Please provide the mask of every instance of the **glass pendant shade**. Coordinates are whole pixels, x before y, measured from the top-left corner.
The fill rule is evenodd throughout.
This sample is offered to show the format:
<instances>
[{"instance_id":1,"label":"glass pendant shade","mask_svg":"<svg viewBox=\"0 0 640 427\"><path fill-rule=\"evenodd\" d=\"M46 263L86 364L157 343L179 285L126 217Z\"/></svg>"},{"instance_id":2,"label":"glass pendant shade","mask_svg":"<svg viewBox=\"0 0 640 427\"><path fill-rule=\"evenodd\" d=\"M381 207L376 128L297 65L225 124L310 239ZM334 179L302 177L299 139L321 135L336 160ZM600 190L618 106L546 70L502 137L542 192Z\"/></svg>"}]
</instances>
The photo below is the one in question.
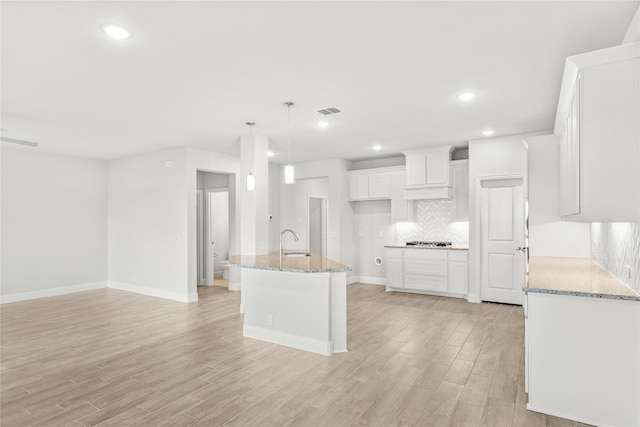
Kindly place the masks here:
<instances>
[{"instance_id":1,"label":"glass pendant shade","mask_svg":"<svg viewBox=\"0 0 640 427\"><path fill-rule=\"evenodd\" d=\"M254 176L251 172L247 177L246 187L248 191L254 191L255 189L256 180L255 175Z\"/></svg>"},{"instance_id":2,"label":"glass pendant shade","mask_svg":"<svg viewBox=\"0 0 640 427\"><path fill-rule=\"evenodd\" d=\"M295 175L294 166L290 164L287 164L284 168L284 183L287 184L295 184Z\"/></svg>"}]
</instances>

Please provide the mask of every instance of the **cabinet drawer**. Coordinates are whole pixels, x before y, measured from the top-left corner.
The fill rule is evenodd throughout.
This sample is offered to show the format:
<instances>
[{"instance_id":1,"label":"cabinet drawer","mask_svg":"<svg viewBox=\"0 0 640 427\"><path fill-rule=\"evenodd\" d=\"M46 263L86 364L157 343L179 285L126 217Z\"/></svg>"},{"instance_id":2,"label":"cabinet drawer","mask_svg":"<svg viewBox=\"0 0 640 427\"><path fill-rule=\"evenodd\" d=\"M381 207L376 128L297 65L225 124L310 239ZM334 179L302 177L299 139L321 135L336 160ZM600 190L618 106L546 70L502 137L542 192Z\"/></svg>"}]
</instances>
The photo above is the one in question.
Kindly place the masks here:
<instances>
[{"instance_id":1,"label":"cabinet drawer","mask_svg":"<svg viewBox=\"0 0 640 427\"><path fill-rule=\"evenodd\" d=\"M444 277L446 282L448 266L447 261L422 260L408 259L404 259L404 270L406 274L428 275Z\"/></svg>"},{"instance_id":2,"label":"cabinet drawer","mask_svg":"<svg viewBox=\"0 0 640 427\"><path fill-rule=\"evenodd\" d=\"M425 260L438 260L447 261L448 255L446 250L428 249L404 249L404 259Z\"/></svg>"},{"instance_id":3,"label":"cabinet drawer","mask_svg":"<svg viewBox=\"0 0 640 427\"><path fill-rule=\"evenodd\" d=\"M447 292L448 288L447 277L432 276L408 274L405 274L405 289L409 289L426 291Z\"/></svg>"},{"instance_id":4,"label":"cabinet drawer","mask_svg":"<svg viewBox=\"0 0 640 427\"><path fill-rule=\"evenodd\" d=\"M450 261L454 261L467 262L468 260L468 251L464 250L451 250L449 253L449 259Z\"/></svg>"}]
</instances>

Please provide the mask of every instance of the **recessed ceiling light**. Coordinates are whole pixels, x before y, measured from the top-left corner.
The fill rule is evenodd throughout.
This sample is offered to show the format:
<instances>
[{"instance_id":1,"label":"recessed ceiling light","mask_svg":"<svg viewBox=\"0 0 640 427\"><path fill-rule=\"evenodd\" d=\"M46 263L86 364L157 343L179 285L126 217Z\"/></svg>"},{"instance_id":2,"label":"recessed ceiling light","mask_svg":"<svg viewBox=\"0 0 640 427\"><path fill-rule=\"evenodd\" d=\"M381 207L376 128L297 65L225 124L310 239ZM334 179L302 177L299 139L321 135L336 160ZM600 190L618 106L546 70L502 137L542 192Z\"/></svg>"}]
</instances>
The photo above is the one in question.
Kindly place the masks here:
<instances>
[{"instance_id":1,"label":"recessed ceiling light","mask_svg":"<svg viewBox=\"0 0 640 427\"><path fill-rule=\"evenodd\" d=\"M490 129L487 129L482 132L482 134L485 136L492 136L490 135L494 134L494 130Z\"/></svg>"},{"instance_id":2,"label":"recessed ceiling light","mask_svg":"<svg viewBox=\"0 0 640 427\"><path fill-rule=\"evenodd\" d=\"M102 24L100 27L101 30L110 37L114 39L126 39L132 37L132 32L124 27L112 24Z\"/></svg>"},{"instance_id":3,"label":"recessed ceiling light","mask_svg":"<svg viewBox=\"0 0 640 427\"><path fill-rule=\"evenodd\" d=\"M461 101L465 101L465 102L469 101L475 97L477 95L473 92L463 92L458 95L458 97Z\"/></svg>"},{"instance_id":4,"label":"recessed ceiling light","mask_svg":"<svg viewBox=\"0 0 640 427\"><path fill-rule=\"evenodd\" d=\"M318 126L321 128L325 128L329 126L329 123L328 122L320 121L322 122L318 122Z\"/></svg>"},{"instance_id":5,"label":"recessed ceiling light","mask_svg":"<svg viewBox=\"0 0 640 427\"><path fill-rule=\"evenodd\" d=\"M382 148L382 146L378 144L376 145L375 145L371 148L375 151L380 151Z\"/></svg>"},{"instance_id":6,"label":"recessed ceiling light","mask_svg":"<svg viewBox=\"0 0 640 427\"><path fill-rule=\"evenodd\" d=\"M273 157L275 153L272 151L268 151L267 155L269 156L267 157Z\"/></svg>"}]
</instances>

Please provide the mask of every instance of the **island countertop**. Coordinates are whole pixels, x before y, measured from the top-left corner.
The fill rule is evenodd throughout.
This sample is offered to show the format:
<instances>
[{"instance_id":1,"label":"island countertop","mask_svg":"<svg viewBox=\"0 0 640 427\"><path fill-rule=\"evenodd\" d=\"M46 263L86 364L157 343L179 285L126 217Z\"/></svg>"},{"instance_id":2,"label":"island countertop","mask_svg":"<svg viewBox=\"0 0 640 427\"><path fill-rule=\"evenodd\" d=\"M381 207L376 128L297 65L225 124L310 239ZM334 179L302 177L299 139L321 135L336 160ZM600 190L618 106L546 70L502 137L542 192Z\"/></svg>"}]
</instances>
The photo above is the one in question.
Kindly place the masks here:
<instances>
[{"instance_id":1,"label":"island countertop","mask_svg":"<svg viewBox=\"0 0 640 427\"><path fill-rule=\"evenodd\" d=\"M228 265L243 268L280 271L306 273L343 272L351 271L351 268L321 255L311 252L310 256L298 257L288 257L285 253L298 252L300 251L289 250L284 252L281 264L279 251L273 251L263 255L235 255L230 257Z\"/></svg>"},{"instance_id":2,"label":"island countertop","mask_svg":"<svg viewBox=\"0 0 640 427\"><path fill-rule=\"evenodd\" d=\"M531 257L529 263L529 271L523 291L529 292L592 297L597 298L620 299L625 300L640 301L640 295L623 283L600 266L594 261L588 258L550 257Z\"/></svg>"},{"instance_id":3,"label":"island countertop","mask_svg":"<svg viewBox=\"0 0 640 427\"><path fill-rule=\"evenodd\" d=\"M436 247L426 246L421 246L407 245L404 243L397 243L393 244L383 246L387 248L412 249L417 249L422 250L426 249L445 250L467 250L469 249L468 245L456 245Z\"/></svg>"}]
</instances>

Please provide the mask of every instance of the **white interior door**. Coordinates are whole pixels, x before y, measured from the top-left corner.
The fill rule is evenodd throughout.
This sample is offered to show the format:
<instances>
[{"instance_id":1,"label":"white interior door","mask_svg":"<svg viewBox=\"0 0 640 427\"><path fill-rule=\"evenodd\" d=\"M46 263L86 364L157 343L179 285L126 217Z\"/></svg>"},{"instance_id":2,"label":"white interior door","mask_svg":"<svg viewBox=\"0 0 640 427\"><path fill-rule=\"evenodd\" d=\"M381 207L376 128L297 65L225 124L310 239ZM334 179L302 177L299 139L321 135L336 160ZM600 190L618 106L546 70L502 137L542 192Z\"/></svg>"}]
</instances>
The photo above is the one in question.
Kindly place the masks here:
<instances>
[{"instance_id":1,"label":"white interior door","mask_svg":"<svg viewBox=\"0 0 640 427\"><path fill-rule=\"evenodd\" d=\"M229 196L228 189L214 189L212 190L207 190L207 252L206 256L207 260L207 283L212 286L214 277L222 277L222 270L220 266L220 261L224 260L228 260L229 254Z\"/></svg>"},{"instance_id":2,"label":"white interior door","mask_svg":"<svg viewBox=\"0 0 640 427\"><path fill-rule=\"evenodd\" d=\"M308 233L309 251L326 256L326 243L327 221L327 199L323 197L308 196Z\"/></svg>"},{"instance_id":3,"label":"white interior door","mask_svg":"<svg viewBox=\"0 0 640 427\"><path fill-rule=\"evenodd\" d=\"M498 179L482 181L481 189L481 291L481 300L522 305L524 298L522 288L524 278L526 261L526 250L522 249L525 245L524 200L522 179Z\"/></svg>"}]
</instances>

